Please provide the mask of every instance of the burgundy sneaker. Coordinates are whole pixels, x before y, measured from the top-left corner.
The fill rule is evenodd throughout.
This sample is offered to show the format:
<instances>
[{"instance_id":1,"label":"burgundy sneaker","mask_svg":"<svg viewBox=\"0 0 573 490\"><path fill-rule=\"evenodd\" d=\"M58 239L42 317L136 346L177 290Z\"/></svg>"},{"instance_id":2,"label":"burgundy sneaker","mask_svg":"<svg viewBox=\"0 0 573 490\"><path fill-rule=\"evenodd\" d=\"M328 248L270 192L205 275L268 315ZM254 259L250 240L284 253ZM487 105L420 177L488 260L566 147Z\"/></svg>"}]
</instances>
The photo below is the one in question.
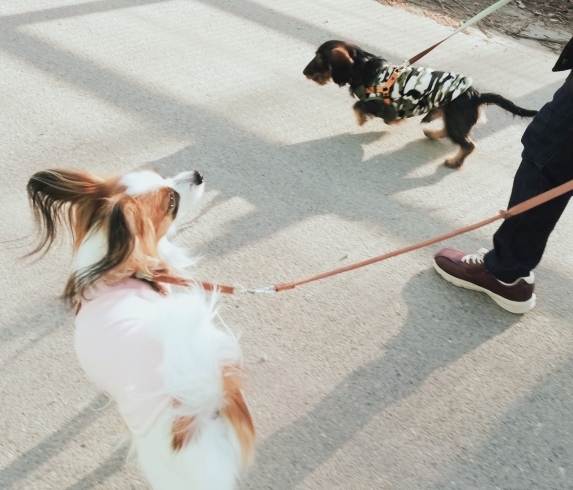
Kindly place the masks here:
<instances>
[{"instance_id":1,"label":"burgundy sneaker","mask_svg":"<svg viewBox=\"0 0 573 490\"><path fill-rule=\"evenodd\" d=\"M536 296L534 292L534 275L532 271L528 277L520 278L511 284L503 283L493 276L485 267L483 259L488 250L482 248L475 254L467 254L463 252L451 249L444 249L435 256L434 269L446 280L456 286L485 293L502 308L510 312L520 314L527 312L535 306Z\"/></svg>"}]
</instances>

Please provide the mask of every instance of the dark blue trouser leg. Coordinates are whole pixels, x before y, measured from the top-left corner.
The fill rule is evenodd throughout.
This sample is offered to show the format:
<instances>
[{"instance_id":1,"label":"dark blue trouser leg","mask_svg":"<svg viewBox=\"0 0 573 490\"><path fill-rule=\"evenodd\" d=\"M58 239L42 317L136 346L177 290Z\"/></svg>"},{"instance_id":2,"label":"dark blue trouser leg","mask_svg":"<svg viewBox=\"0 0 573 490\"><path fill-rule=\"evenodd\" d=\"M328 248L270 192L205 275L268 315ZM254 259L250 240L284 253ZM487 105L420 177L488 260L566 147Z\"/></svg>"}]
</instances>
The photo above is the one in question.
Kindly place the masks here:
<instances>
[{"instance_id":1,"label":"dark blue trouser leg","mask_svg":"<svg viewBox=\"0 0 573 490\"><path fill-rule=\"evenodd\" d=\"M513 206L559 185L573 179L573 88L566 83L554 94L554 99L543 107L525 131L522 140L524 147L521 164L516 174L508 207ZM572 195L568 194L557 198L522 214L508 219L500 227L493 237L494 248L484 257L486 268L497 278L505 282L512 282L521 277L527 276L540 262L548 239Z\"/></svg>"}]
</instances>

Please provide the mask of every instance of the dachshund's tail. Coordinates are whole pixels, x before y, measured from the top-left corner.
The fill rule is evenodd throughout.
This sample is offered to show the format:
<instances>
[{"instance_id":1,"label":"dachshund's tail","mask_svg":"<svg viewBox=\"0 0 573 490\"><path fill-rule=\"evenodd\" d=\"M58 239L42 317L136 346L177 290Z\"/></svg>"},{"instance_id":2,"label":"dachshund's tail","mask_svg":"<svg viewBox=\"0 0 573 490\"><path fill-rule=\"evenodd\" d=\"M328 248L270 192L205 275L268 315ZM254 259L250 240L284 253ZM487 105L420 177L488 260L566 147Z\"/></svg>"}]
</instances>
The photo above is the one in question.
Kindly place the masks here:
<instances>
[{"instance_id":1,"label":"dachshund's tail","mask_svg":"<svg viewBox=\"0 0 573 490\"><path fill-rule=\"evenodd\" d=\"M511 101L498 94L490 93L485 93L480 95L479 101L480 105L485 104L489 105L491 104L496 105L517 116L524 117L533 117L539 112L536 110L529 110L518 106Z\"/></svg>"}]
</instances>

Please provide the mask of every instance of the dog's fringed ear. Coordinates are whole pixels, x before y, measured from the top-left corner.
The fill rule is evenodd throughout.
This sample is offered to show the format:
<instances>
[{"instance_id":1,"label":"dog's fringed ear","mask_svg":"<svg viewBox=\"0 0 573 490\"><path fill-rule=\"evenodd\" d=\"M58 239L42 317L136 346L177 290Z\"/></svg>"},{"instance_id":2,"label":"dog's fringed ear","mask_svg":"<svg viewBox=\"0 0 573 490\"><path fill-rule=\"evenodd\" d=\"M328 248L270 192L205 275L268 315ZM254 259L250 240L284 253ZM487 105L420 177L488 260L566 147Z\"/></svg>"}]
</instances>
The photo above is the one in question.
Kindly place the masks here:
<instances>
[{"instance_id":1,"label":"dog's fringed ear","mask_svg":"<svg viewBox=\"0 0 573 490\"><path fill-rule=\"evenodd\" d=\"M138 209L133 202L133 198L129 197L120 201L113 206L110 212L107 229L108 247L107 254L101 262L101 273L106 272L118 266L126 261L134 251L136 243L135 229L144 227L135 221L139 221L138 213L133 213L133 208Z\"/></svg>"},{"instance_id":2,"label":"dog's fringed ear","mask_svg":"<svg viewBox=\"0 0 573 490\"><path fill-rule=\"evenodd\" d=\"M38 246L26 256L30 256L43 250L47 252L53 243L59 227L63 220L72 229L73 234L78 234L72 219L93 211L101 204L100 200L106 197L105 181L86 172L56 169L37 172L29 181L27 185L28 198L34 213L35 221L40 230L41 237ZM90 216L83 216L85 221L89 221Z\"/></svg>"},{"instance_id":3,"label":"dog's fringed ear","mask_svg":"<svg viewBox=\"0 0 573 490\"><path fill-rule=\"evenodd\" d=\"M342 86L349 82L352 73L354 61L348 52L344 47L340 46L333 49L330 54L330 60L332 80L340 86Z\"/></svg>"},{"instance_id":4,"label":"dog's fringed ear","mask_svg":"<svg viewBox=\"0 0 573 490\"><path fill-rule=\"evenodd\" d=\"M132 201L132 197L125 197L111 206L106 224L101 224L105 229L107 240L107 252L103 258L92 266L71 275L65 288L63 298L73 305L95 281L105 274L119 267L123 264L129 269L126 263L133 253L136 246L136 239L132 221L128 215L130 205L125 201Z\"/></svg>"}]
</instances>

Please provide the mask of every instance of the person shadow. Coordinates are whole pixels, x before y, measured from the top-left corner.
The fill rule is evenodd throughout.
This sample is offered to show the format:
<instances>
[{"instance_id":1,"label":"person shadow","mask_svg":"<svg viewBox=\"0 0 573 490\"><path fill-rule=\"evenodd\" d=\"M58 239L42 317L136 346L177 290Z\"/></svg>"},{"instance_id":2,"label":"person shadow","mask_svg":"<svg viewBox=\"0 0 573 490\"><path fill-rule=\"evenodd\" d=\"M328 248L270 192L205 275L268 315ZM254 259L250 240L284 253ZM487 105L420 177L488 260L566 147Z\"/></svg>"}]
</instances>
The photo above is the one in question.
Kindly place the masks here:
<instances>
[{"instance_id":1,"label":"person shadow","mask_svg":"<svg viewBox=\"0 0 573 490\"><path fill-rule=\"evenodd\" d=\"M321 401L315 408L270 436L258 445L255 465L241 486L241 490L254 489L290 490L294 488L344 446L378 414L415 392L432 373L452 363L490 339L500 334L519 321L519 317L501 310L482 294L461 290L443 282L433 270L425 270L415 275L404 287L402 295L407 305L408 314L400 333L385 346L379 357L365 364L353 372ZM385 312L379 312L380 328L384 328Z\"/></svg>"},{"instance_id":2,"label":"person shadow","mask_svg":"<svg viewBox=\"0 0 573 490\"><path fill-rule=\"evenodd\" d=\"M571 401L573 397L573 383L571 375L573 367L573 353L569 353L566 358L556 369L549 373L524 396L513 405L498 421L482 443L470 451L461 453L451 465L443 470L437 483L431 483L421 486L424 490L441 490L455 483L455 488L476 488L533 489L570 490L572 486L571 468L573 461L573 421L571 417Z\"/></svg>"}]
</instances>

